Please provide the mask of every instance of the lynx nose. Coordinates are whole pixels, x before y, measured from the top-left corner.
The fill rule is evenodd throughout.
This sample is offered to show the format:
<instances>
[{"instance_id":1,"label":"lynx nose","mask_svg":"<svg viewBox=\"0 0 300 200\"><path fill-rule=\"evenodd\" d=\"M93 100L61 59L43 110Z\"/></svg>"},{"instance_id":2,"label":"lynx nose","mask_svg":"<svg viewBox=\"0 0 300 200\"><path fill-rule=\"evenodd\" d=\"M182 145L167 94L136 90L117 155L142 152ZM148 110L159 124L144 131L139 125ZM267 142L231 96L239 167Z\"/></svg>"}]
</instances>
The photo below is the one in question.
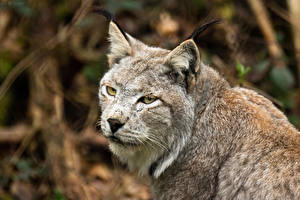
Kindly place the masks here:
<instances>
[{"instance_id":1,"label":"lynx nose","mask_svg":"<svg viewBox=\"0 0 300 200\"><path fill-rule=\"evenodd\" d=\"M113 134L124 125L124 124L119 121L118 119L110 118L107 120L110 126L110 127L112 134Z\"/></svg>"}]
</instances>

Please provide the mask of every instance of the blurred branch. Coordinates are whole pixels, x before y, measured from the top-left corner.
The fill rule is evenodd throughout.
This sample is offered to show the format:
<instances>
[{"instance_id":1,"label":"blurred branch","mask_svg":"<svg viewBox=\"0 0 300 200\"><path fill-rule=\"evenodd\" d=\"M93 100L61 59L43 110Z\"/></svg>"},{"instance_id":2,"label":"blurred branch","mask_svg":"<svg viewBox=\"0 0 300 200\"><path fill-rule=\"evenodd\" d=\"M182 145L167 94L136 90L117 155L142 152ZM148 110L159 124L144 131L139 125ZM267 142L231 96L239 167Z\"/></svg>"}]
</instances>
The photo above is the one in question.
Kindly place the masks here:
<instances>
[{"instance_id":1,"label":"blurred branch","mask_svg":"<svg viewBox=\"0 0 300 200\"><path fill-rule=\"evenodd\" d=\"M46 146L46 155L51 171L51 177L58 188L70 199L91 199L89 191L86 187L80 175L81 165L80 158L76 146L76 142L73 136L73 132L67 126L64 121L63 114L63 103L62 98L55 91L62 88L58 73L59 66L55 58L49 56L45 58L44 57L42 65L44 70L37 70L33 67L31 68L30 79L31 83L30 86L31 102L30 109L32 116L33 124L40 124L41 130ZM49 84L52 84L53 89L49 89Z\"/></svg>"},{"instance_id":2,"label":"blurred branch","mask_svg":"<svg viewBox=\"0 0 300 200\"><path fill-rule=\"evenodd\" d=\"M76 56L79 59L85 61L94 61L98 59L102 54L102 50L100 49L95 48L96 43L85 46L83 44L83 40L84 42L85 38L89 38L89 43L93 42L93 40L99 41L99 40L101 36L98 31L84 33L80 32L82 33L73 34L70 40L70 46L73 52ZM88 34L88 37L86 37L86 34Z\"/></svg>"},{"instance_id":3,"label":"blurred branch","mask_svg":"<svg viewBox=\"0 0 300 200\"><path fill-rule=\"evenodd\" d=\"M38 131L38 127L28 127L28 128L25 134L23 139L22 137L21 144L18 148L14 153L10 161L10 163L17 163L17 162L21 156L32 140L35 135Z\"/></svg>"},{"instance_id":4,"label":"blurred branch","mask_svg":"<svg viewBox=\"0 0 300 200\"><path fill-rule=\"evenodd\" d=\"M42 55L42 52L44 52L44 50L51 50L53 49L70 37L73 33L76 27L87 13L91 7L93 1L91 0L82 0L81 5L81 6L76 12L73 18L72 19L71 23L60 29L57 34L46 43L45 46L38 48L34 50L14 67L3 82L0 87L0 100L5 95L7 91L15 80L23 71L32 66L41 59Z\"/></svg>"},{"instance_id":5,"label":"blurred branch","mask_svg":"<svg viewBox=\"0 0 300 200\"><path fill-rule=\"evenodd\" d=\"M287 10L284 9L279 6L274 2L268 3L267 1L267 7L276 14L287 22L291 23L289 22L291 22L290 17L290 16Z\"/></svg>"},{"instance_id":6,"label":"blurred branch","mask_svg":"<svg viewBox=\"0 0 300 200\"><path fill-rule=\"evenodd\" d=\"M31 66L38 61L39 58L40 60L41 52L42 51L36 50L35 50L18 63L11 71L3 82L0 87L0 98L1 100L17 77L26 69Z\"/></svg>"},{"instance_id":7,"label":"blurred branch","mask_svg":"<svg viewBox=\"0 0 300 200\"><path fill-rule=\"evenodd\" d=\"M14 127L5 128L1 128L0 131L0 143L15 143L19 142L24 138L28 131L28 126L24 124L19 124L17 125L12 126Z\"/></svg>"},{"instance_id":8,"label":"blurred branch","mask_svg":"<svg viewBox=\"0 0 300 200\"><path fill-rule=\"evenodd\" d=\"M6 30L7 25L9 24L10 18L11 17L8 11L0 10L0 20L1 18L0 23L0 40L1 40Z\"/></svg>"},{"instance_id":9,"label":"blurred branch","mask_svg":"<svg viewBox=\"0 0 300 200\"><path fill-rule=\"evenodd\" d=\"M300 20L299 22L300 16L300 1L298 0L288 0L288 2L290 13L291 22L292 26L294 41L295 54L298 70L298 74L299 86L300 84Z\"/></svg>"},{"instance_id":10,"label":"blurred branch","mask_svg":"<svg viewBox=\"0 0 300 200\"><path fill-rule=\"evenodd\" d=\"M59 75L59 65L56 59L50 55L49 51L55 48L64 41L68 40L73 33L77 25L88 12L92 5L93 0L81 0L81 7L77 10L70 24L60 29L56 35L48 40L44 46L38 47L16 65L6 78L0 88L0 98L2 98L16 78L25 70L30 68L29 78L30 82L30 106L29 110L31 114L32 122L32 127L29 127L27 132L15 139L21 139L21 144L11 160L15 163L17 161L31 141L37 131L35 130L40 130L46 145L46 157L49 162L51 173L55 186L59 188L68 199L96 199L91 197L92 193L88 186L84 181L80 174L81 170L81 166L80 157L76 147L76 142L73 136L72 130L68 128L64 120L63 112L64 108L63 103L63 97L56 91L62 91L62 84ZM46 29L41 29L45 31L39 34L45 34ZM50 29L55 29L55 27L47 27Z\"/></svg>"},{"instance_id":11,"label":"blurred branch","mask_svg":"<svg viewBox=\"0 0 300 200\"><path fill-rule=\"evenodd\" d=\"M253 11L256 18L261 29L268 46L269 53L272 58L275 65L277 67L285 68L286 66L283 56L283 52L275 37L275 32L272 27L267 11L264 6L261 0L247 0L250 5L250 6Z\"/></svg>"}]
</instances>

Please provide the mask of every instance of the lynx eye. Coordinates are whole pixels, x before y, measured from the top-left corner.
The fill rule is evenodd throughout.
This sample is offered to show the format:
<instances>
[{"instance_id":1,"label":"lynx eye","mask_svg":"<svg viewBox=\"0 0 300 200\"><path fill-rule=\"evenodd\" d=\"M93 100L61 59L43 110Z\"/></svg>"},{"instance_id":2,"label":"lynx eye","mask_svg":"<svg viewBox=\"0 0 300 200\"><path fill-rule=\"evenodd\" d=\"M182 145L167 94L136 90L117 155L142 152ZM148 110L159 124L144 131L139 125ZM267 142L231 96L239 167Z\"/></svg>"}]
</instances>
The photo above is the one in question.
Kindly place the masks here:
<instances>
[{"instance_id":1,"label":"lynx eye","mask_svg":"<svg viewBox=\"0 0 300 200\"><path fill-rule=\"evenodd\" d=\"M155 101L156 100L158 99L154 96L152 95L148 95L143 97L139 100L143 103L148 104L149 104Z\"/></svg>"},{"instance_id":2,"label":"lynx eye","mask_svg":"<svg viewBox=\"0 0 300 200\"><path fill-rule=\"evenodd\" d=\"M106 86L106 90L109 95L111 96L115 96L116 94L116 89L112 88L114 87Z\"/></svg>"}]
</instances>

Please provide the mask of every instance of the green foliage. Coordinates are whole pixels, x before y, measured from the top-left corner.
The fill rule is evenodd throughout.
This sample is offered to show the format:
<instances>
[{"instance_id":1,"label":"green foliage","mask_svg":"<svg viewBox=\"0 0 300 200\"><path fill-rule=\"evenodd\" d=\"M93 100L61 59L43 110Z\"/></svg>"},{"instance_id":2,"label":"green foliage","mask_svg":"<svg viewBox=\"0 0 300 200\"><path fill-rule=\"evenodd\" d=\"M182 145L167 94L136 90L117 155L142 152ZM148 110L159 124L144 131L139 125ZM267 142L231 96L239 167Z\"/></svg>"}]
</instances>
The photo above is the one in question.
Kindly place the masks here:
<instances>
[{"instance_id":1,"label":"green foliage","mask_svg":"<svg viewBox=\"0 0 300 200\"><path fill-rule=\"evenodd\" d=\"M66 7L66 3L64 2L58 5L57 6L55 10L55 13L58 19L58 20L62 20L66 17L67 17L69 13L66 11L68 11Z\"/></svg>"},{"instance_id":2,"label":"green foliage","mask_svg":"<svg viewBox=\"0 0 300 200\"><path fill-rule=\"evenodd\" d=\"M281 91L285 91L292 88L294 86L295 82L294 76L293 75L291 71L287 68L277 67L273 67L270 73L270 78L275 87L281 90Z\"/></svg>"},{"instance_id":3,"label":"green foliage","mask_svg":"<svg viewBox=\"0 0 300 200\"><path fill-rule=\"evenodd\" d=\"M66 199L62 193L59 189L55 189L54 193L53 200L66 200Z\"/></svg>"},{"instance_id":4,"label":"green foliage","mask_svg":"<svg viewBox=\"0 0 300 200\"><path fill-rule=\"evenodd\" d=\"M281 102L284 106L285 108L290 109L294 108L295 107L295 103L291 97L292 97L293 92L291 91L283 91L276 89L275 88L275 92L273 92L276 99Z\"/></svg>"},{"instance_id":5,"label":"green foliage","mask_svg":"<svg viewBox=\"0 0 300 200\"><path fill-rule=\"evenodd\" d=\"M107 5L108 10L113 13L116 13L116 11L123 10L135 11L136 10L141 9L142 3L141 1L135 0L122 0L124 1L116 0L108 0Z\"/></svg>"},{"instance_id":6,"label":"green foliage","mask_svg":"<svg viewBox=\"0 0 300 200\"><path fill-rule=\"evenodd\" d=\"M84 28L89 26L93 26L93 24L95 24L94 18L93 18L90 16L85 16L80 22L79 24L78 22L78 28Z\"/></svg>"},{"instance_id":7,"label":"green foliage","mask_svg":"<svg viewBox=\"0 0 300 200\"><path fill-rule=\"evenodd\" d=\"M29 5L27 1L28 0L11 0L13 1L4 2L0 2L0 9L6 9L10 8L14 9L23 16L25 17L29 17L33 16L34 12L32 8Z\"/></svg>"},{"instance_id":8,"label":"green foliage","mask_svg":"<svg viewBox=\"0 0 300 200\"><path fill-rule=\"evenodd\" d=\"M281 44L284 42L285 36L283 32L276 32L276 36L275 34L276 38L276 40Z\"/></svg>"},{"instance_id":9,"label":"green foliage","mask_svg":"<svg viewBox=\"0 0 300 200\"><path fill-rule=\"evenodd\" d=\"M229 19L229 20L233 17L235 12L235 8L233 3L229 1L225 2L221 2L223 3L217 7L218 12L223 19Z\"/></svg>"},{"instance_id":10,"label":"green foliage","mask_svg":"<svg viewBox=\"0 0 300 200\"><path fill-rule=\"evenodd\" d=\"M199 9L202 8L206 7L205 6L205 3L207 3L203 0L193 0L192 2L195 7Z\"/></svg>"},{"instance_id":11,"label":"green foliage","mask_svg":"<svg viewBox=\"0 0 300 200\"><path fill-rule=\"evenodd\" d=\"M83 75L90 81L95 83L99 81L99 77L103 77L102 76L105 71L107 67L102 64L105 63L106 60L106 56L104 55L100 57L99 61L95 62L92 62L84 66L82 70Z\"/></svg>"},{"instance_id":12,"label":"green foliage","mask_svg":"<svg viewBox=\"0 0 300 200\"><path fill-rule=\"evenodd\" d=\"M262 73L266 71L267 71L268 68L270 64L270 61L267 59L265 59L261 61L257 63L257 64L253 66L253 71L254 69L255 73Z\"/></svg>"},{"instance_id":13,"label":"green foliage","mask_svg":"<svg viewBox=\"0 0 300 200\"><path fill-rule=\"evenodd\" d=\"M96 82L99 78L100 71L99 62L96 62L88 64L83 67L83 71L82 71L84 75L89 81Z\"/></svg>"},{"instance_id":14,"label":"green foliage","mask_svg":"<svg viewBox=\"0 0 300 200\"><path fill-rule=\"evenodd\" d=\"M13 1L16 2L16 3L14 7L20 14L26 17L30 17L33 16L34 13L32 8L29 5L26 0L17 0Z\"/></svg>"},{"instance_id":15,"label":"green foliage","mask_svg":"<svg viewBox=\"0 0 300 200\"><path fill-rule=\"evenodd\" d=\"M28 180L32 175L33 171L31 165L31 163L27 160L22 159L20 160L16 163L17 170L18 168L19 172L15 178L21 180Z\"/></svg>"},{"instance_id":16,"label":"green foliage","mask_svg":"<svg viewBox=\"0 0 300 200\"><path fill-rule=\"evenodd\" d=\"M13 200L14 199L11 195L7 194L1 194L0 196L0 200Z\"/></svg>"},{"instance_id":17,"label":"green foliage","mask_svg":"<svg viewBox=\"0 0 300 200\"><path fill-rule=\"evenodd\" d=\"M32 178L39 178L47 176L48 168L44 168L40 166L36 166L31 163L29 159L19 159L15 166L17 170L13 178L14 180L18 180L27 181Z\"/></svg>"},{"instance_id":18,"label":"green foliage","mask_svg":"<svg viewBox=\"0 0 300 200\"><path fill-rule=\"evenodd\" d=\"M300 124L300 117L297 115L292 114L288 116L289 121L294 125L296 126Z\"/></svg>"},{"instance_id":19,"label":"green foliage","mask_svg":"<svg viewBox=\"0 0 300 200\"><path fill-rule=\"evenodd\" d=\"M0 80L5 77L12 68L13 66L10 60L7 59L3 57L0 57Z\"/></svg>"},{"instance_id":20,"label":"green foliage","mask_svg":"<svg viewBox=\"0 0 300 200\"><path fill-rule=\"evenodd\" d=\"M248 66L249 67L244 67L244 65L242 65L238 60L236 67L237 73L238 71L239 84L242 85L244 80L244 77L247 75L251 68Z\"/></svg>"}]
</instances>

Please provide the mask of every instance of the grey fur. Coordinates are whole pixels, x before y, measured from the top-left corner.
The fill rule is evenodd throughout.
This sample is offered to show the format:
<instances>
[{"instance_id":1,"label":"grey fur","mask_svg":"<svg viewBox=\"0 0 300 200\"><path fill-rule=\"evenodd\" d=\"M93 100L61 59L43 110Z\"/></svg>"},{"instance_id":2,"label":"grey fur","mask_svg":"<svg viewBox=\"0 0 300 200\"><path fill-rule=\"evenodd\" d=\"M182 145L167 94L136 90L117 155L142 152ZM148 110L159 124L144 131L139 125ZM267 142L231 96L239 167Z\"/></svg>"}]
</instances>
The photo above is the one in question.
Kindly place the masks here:
<instances>
[{"instance_id":1,"label":"grey fur","mask_svg":"<svg viewBox=\"0 0 300 200\"><path fill-rule=\"evenodd\" d=\"M100 83L99 97L102 111L101 120L101 126L106 137L111 138L112 134L107 119L112 118L117 119L124 125L114 134L123 144L110 140L110 149L120 160L127 164L131 170L137 170L143 175L154 169L151 177L154 198L159 200L184 199L300 199L300 134L288 121L284 114L280 111L268 100L251 90L237 87L233 88L214 70L201 62L198 50L194 42L190 39L185 41L172 51L148 46L128 35L128 42L115 25L111 21L110 28L111 53L109 55L110 70L105 74ZM154 103L145 104L140 101L141 97L151 94L158 98ZM115 96L111 96L106 92L107 86L115 88L117 92Z\"/></svg>"}]
</instances>

